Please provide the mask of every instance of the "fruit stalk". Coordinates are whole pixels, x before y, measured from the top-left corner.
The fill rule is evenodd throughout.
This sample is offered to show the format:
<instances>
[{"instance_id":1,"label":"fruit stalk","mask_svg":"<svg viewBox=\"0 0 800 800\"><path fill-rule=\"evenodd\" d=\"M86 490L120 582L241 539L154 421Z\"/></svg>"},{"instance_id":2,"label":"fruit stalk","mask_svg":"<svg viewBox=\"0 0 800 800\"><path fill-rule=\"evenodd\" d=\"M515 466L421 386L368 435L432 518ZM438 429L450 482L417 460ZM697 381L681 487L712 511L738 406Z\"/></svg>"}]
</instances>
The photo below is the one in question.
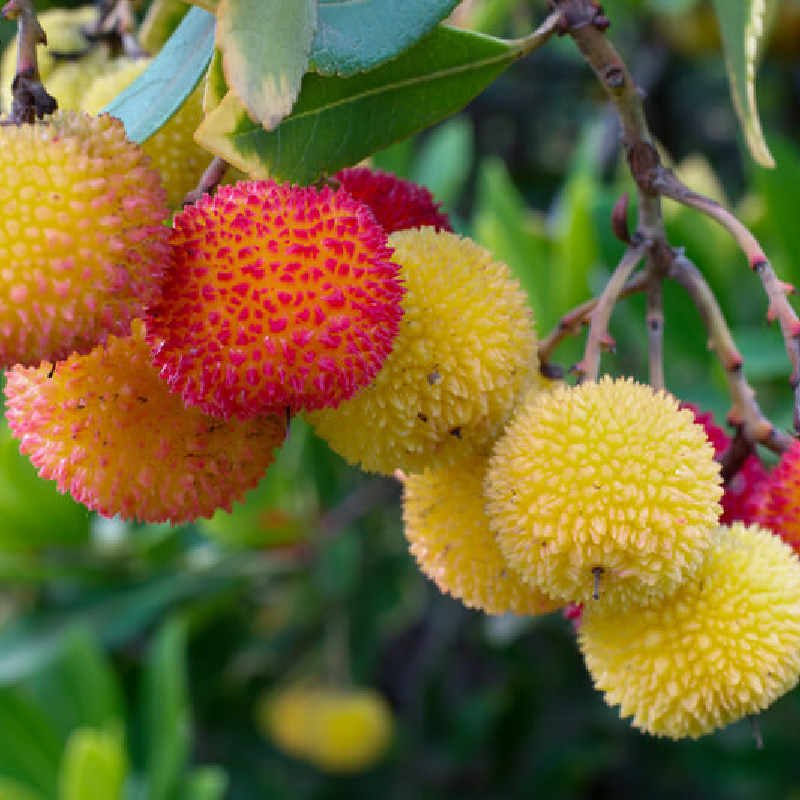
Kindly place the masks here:
<instances>
[{"instance_id":1,"label":"fruit stalk","mask_svg":"<svg viewBox=\"0 0 800 800\"><path fill-rule=\"evenodd\" d=\"M794 440L791 436L775 428L762 413L755 398L755 392L745 378L742 367L743 361L737 349L713 292L698 268L682 253L673 260L668 276L684 288L692 299L702 317L709 334L710 343L722 364L732 403L728 418L729 424L740 428L748 441L761 443L773 451L780 454L789 448Z\"/></svg>"},{"instance_id":2,"label":"fruit stalk","mask_svg":"<svg viewBox=\"0 0 800 800\"><path fill-rule=\"evenodd\" d=\"M538 355L541 367L545 372L552 371L549 361L558 346L570 336L577 335L584 325L588 324L592 314L597 306L599 299L599 295L586 301L563 315L554 329L545 337L540 340L538 346ZM647 289L649 276L643 271L633 276L619 293L618 300Z\"/></svg>"},{"instance_id":3,"label":"fruit stalk","mask_svg":"<svg viewBox=\"0 0 800 800\"><path fill-rule=\"evenodd\" d=\"M46 35L37 18L33 0L8 0L1 11L7 19L17 19L18 38L16 70L12 85L13 98L12 105L8 120L9 124L29 124L55 111L58 103L45 89L40 79L36 50L37 44L47 44Z\"/></svg>"},{"instance_id":4,"label":"fruit stalk","mask_svg":"<svg viewBox=\"0 0 800 800\"><path fill-rule=\"evenodd\" d=\"M796 288L778 279L759 242L744 224L732 213L713 199L697 194L687 187L669 170L660 165L655 183L661 195L699 211L719 223L734 239L748 260L751 267L761 280L769 301L767 316L768 321L779 320L786 350L792 367L790 382L795 392L794 427L800 430L800 320L787 299L787 295L796 293Z\"/></svg>"},{"instance_id":5,"label":"fruit stalk","mask_svg":"<svg viewBox=\"0 0 800 800\"><path fill-rule=\"evenodd\" d=\"M647 312L646 321L648 333L649 353L649 376L651 386L656 390L665 389L665 383L663 357L663 341L664 323L663 300L663 280L660 275L652 274L647 287Z\"/></svg>"},{"instance_id":6,"label":"fruit stalk","mask_svg":"<svg viewBox=\"0 0 800 800\"><path fill-rule=\"evenodd\" d=\"M630 247L623 256L599 298L596 306L591 315L590 329L588 335L583 360L576 368L582 375L582 380L596 381L599 373L601 345L614 345L608 331L608 325L614 306L631 275L644 256L647 245L645 241L641 240Z\"/></svg>"}]
</instances>

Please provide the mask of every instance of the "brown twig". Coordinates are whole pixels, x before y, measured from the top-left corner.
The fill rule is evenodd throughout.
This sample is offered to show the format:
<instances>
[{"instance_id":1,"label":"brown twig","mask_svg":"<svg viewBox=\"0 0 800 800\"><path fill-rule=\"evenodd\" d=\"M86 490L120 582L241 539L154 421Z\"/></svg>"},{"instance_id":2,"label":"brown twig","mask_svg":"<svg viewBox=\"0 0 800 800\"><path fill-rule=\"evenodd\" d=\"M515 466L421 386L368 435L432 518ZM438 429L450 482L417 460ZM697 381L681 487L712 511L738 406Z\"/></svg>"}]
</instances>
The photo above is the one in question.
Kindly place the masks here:
<instances>
[{"instance_id":1,"label":"brown twig","mask_svg":"<svg viewBox=\"0 0 800 800\"><path fill-rule=\"evenodd\" d=\"M784 344L792 367L790 382L795 394L794 411L794 430L800 430L800 320L787 299L787 295L796 293L795 287L778 279L760 244L748 228L727 209L714 200L695 193L683 184L672 171L660 166L654 175L653 185L661 195L695 209L715 220L730 233L746 257L752 269L760 278L768 299L767 321L778 320L784 340Z\"/></svg>"},{"instance_id":2,"label":"brown twig","mask_svg":"<svg viewBox=\"0 0 800 800\"><path fill-rule=\"evenodd\" d=\"M669 196L663 180L669 173L662 165L649 133L641 96L626 66L604 32L608 24L606 18L598 19L600 5L593 0L549 0L550 7L561 13L560 32L570 35L605 89L618 114L622 129L621 139L631 174L637 184L638 204L638 235L648 242L648 264L644 273L649 277L655 273L673 278L683 285L695 300L707 326L710 338L724 366L732 401L729 422L741 428L743 436L751 443L761 442L777 452L784 450L792 441L792 437L773 428L756 404L753 391L744 378L741 367L741 360L713 294L696 267L671 248L667 238L661 213L661 196ZM770 300L770 315L780 321L795 372L793 378L800 374L800 342L796 316L784 297L791 288L778 281L755 238L721 207L713 207L713 217L728 227L746 251L752 267L759 273ZM800 389L795 388L795 427L800 429ZM689 193L694 199L700 196Z\"/></svg>"},{"instance_id":3,"label":"brown twig","mask_svg":"<svg viewBox=\"0 0 800 800\"><path fill-rule=\"evenodd\" d=\"M596 381L599 373L601 347L614 347L614 340L609 336L608 325L613 309L631 275L645 255L647 244L644 240L635 241L623 256L600 296L590 318L590 327L583 359L575 368L581 375L581 380Z\"/></svg>"},{"instance_id":4,"label":"brown twig","mask_svg":"<svg viewBox=\"0 0 800 800\"><path fill-rule=\"evenodd\" d=\"M205 194L214 192L222 180L229 165L225 160L215 156L210 165L204 172L200 179L196 188L188 193L184 199L183 204L185 206L193 204Z\"/></svg>"},{"instance_id":5,"label":"brown twig","mask_svg":"<svg viewBox=\"0 0 800 800\"><path fill-rule=\"evenodd\" d=\"M94 24L84 32L90 41L107 40L117 44L118 48L127 56L133 59L146 57L150 55L140 46L138 39L138 24L135 13L135 9L139 4L139 0L98 0L98 16Z\"/></svg>"},{"instance_id":6,"label":"brown twig","mask_svg":"<svg viewBox=\"0 0 800 800\"><path fill-rule=\"evenodd\" d=\"M557 325L548 335L539 341L538 350L540 369L547 370L553 354L559 345L569 337L579 334L584 325L588 324L591 317L600 299L598 296L583 303L562 316ZM618 300L647 289L649 278L643 271L633 276L619 293Z\"/></svg>"},{"instance_id":7,"label":"brown twig","mask_svg":"<svg viewBox=\"0 0 800 800\"><path fill-rule=\"evenodd\" d=\"M788 449L794 440L790 435L776 429L762 413L756 401L754 391L745 378L742 367L743 361L737 349L713 292L703 276L694 264L682 254L676 254L668 275L682 286L691 297L703 319L709 335L710 344L722 364L732 401L732 406L728 416L728 422L739 429L750 443L759 442L778 454Z\"/></svg>"},{"instance_id":8,"label":"brown twig","mask_svg":"<svg viewBox=\"0 0 800 800\"><path fill-rule=\"evenodd\" d=\"M37 45L47 43L46 35L38 21L32 0L8 0L1 10L7 19L16 19L18 31L16 72L12 84L12 104L7 123L12 124L29 124L55 111L58 103L46 90L41 82L36 51Z\"/></svg>"}]
</instances>

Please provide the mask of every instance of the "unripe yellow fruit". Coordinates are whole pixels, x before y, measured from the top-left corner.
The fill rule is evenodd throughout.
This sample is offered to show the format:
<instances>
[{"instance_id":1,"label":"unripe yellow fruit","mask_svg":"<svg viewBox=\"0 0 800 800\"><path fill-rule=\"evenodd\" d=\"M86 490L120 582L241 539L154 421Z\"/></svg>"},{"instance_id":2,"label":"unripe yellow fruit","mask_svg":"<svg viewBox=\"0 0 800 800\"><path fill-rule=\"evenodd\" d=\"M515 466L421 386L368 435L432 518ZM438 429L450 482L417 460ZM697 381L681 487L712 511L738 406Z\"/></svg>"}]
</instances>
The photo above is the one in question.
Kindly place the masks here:
<instances>
[{"instance_id":1,"label":"unripe yellow fruit","mask_svg":"<svg viewBox=\"0 0 800 800\"><path fill-rule=\"evenodd\" d=\"M533 393L495 446L486 480L487 510L500 547L507 560L532 585L556 599L572 603L646 604L669 594L698 569L720 515L721 481L713 447L690 410L681 408L673 396L627 380L604 378L597 382Z\"/></svg>"},{"instance_id":2,"label":"unripe yellow fruit","mask_svg":"<svg viewBox=\"0 0 800 800\"><path fill-rule=\"evenodd\" d=\"M204 83L202 79L178 110L166 124L142 144L142 148L152 160L152 165L161 174L170 207L177 208L181 206L187 193L196 188L200 178L213 157L194 142L193 134L203 118L203 103ZM83 99L83 107L90 114L98 113L135 80L149 65L150 59L133 60L126 57L120 57L111 62L108 69L99 74L88 89Z\"/></svg>"},{"instance_id":3,"label":"unripe yellow fruit","mask_svg":"<svg viewBox=\"0 0 800 800\"><path fill-rule=\"evenodd\" d=\"M111 63L106 52L103 48L94 48L86 56L76 60L71 60L57 65L44 83L46 89L58 101L58 108L62 111L77 111L82 110L84 96L87 88L97 76Z\"/></svg>"},{"instance_id":4,"label":"unripe yellow fruit","mask_svg":"<svg viewBox=\"0 0 800 800\"><path fill-rule=\"evenodd\" d=\"M393 736L393 720L391 710L382 696L372 689L347 689L316 687L294 687L283 690L265 698L258 710L258 718L261 725L277 746L288 754L307 761L326 771L335 772L354 772L368 769L385 754Z\"/></svg>"},{"instance_id":5,"label":"unripe yellow fruit","mask_svg":"<svg viewBox=\"0 0 800 800\"><path fill-rule=\"evenodd\" d=\"M679 587L673 595L650 607L610 613L598 606L586 606L579 630L579 643L596 686L603 692L609 705L619 705L621 716L632 716L633 726L657 736L696 738L763 709L797 684L800 673L800 562L789 546L771 532L738 522L715 530L709 551L698 573Z\"/></svg>"},{"instance_id":6,"label":"unripe yellow fruit","mask_svg":"<svg viewBox=\"0 0 800 800\"><path fill-rule=\"evenodd\" d=\"M403 300L404 315L392 351L373 383L337 408L320 410L308 415L317 432L340 456L368 471L392 474L397 469L412 473L448 464L469 453L482 452L493 442L537 372L536 338L526 296L506 266L480 245L465 237L430 227L396 232L388 238L407 290Z\"/></svg>"},{"instance_id":7,"label":"unripe yellow fruit","mask_svg":"<svg viewBox=\"0 0 800 800\"><path fill-rule=\"evenodd\" d=\"M534 614L552 611L560 605L524 582L502 555L486 516L483 485L488 459L481 454L469 454L454 463L404 478L403 513L405 532L412 553L424 574L436 583L440 590L460 599L465 605L493 614L512 612L520 614Z\"/></svg>"}]
</instances>

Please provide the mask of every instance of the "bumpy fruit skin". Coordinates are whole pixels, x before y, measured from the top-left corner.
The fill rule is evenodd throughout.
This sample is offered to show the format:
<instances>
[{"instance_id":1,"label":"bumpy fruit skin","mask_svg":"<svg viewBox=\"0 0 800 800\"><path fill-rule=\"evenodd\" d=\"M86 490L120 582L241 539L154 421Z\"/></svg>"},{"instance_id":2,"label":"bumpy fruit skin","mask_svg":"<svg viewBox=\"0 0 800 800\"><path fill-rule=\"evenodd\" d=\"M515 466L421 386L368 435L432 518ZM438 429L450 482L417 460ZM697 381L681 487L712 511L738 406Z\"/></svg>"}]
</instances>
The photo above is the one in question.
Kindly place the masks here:
<instances>
[{"instance_id":1,"label":"bumpy fruit skin","mask_svg":"<svg viewBox=\"0 0 800 800\"><path fill-rule=\"evenodd\" d=\"M194 142L193 135L203 118L203 103L204 81L200 81L181 106L165 125L143 143L141 148L152 160L152 166L160 173L169 205L174 208L180 208L187 193L196 188L200 179L213 157ZM149 65L150 59L133 60L127 57L116 58L94 78L82 99L83 108L90 114L97 114L134 81Z\"/></svg>"},{"instance_id":2,"label":"bumpy fruit skin","mask_svg":"<svg viewBox=\"0 0 800 800\"><path fill-rule=\"evenodd\" d=\"M222 418L251 418L270 411L301 410L336 405L370 382L390 352L402 312L402 287L384 234L366 207L339 190L303 188L263 181L221 187L213 198L207 195L175 217L172 243L177 259L165 285L163 299L147 317L148 336L154 341L154 358L164 380L189 404Z\"/></svg>"},{"instance_id":3,"label":"bumpy fruit skin","mask_svg":"<svg viewBox=\"0 0 800 800\"><path fill-rule=\"evenodd\" d=\"M776 533L800 555L800 441L795 441L787 452L783 454L778 464L774 467L769 476L760 486L760 490L754 502L758 524Z\"/></svg>"},{"instance_id":4,"label":"bumpy fruit skin","mask_svg":"<svg viewBox=\"0 0 800 800\"><path fill-rule=\"evenodd\" d=\"M169 214L160 180L139 147L127 140L122 123L106 115L96 118L71 113L55 116L45 124L0 127L0 203L5 221L0 231L0 365L37 364L42 360L59 360L74 352L87 353L110 333L127 335L132 320L160 297L162 278L171 261L170 231L162 224Z\"/></svg>"},{"instance_id":5,"label":"bumpy fruit skin","mask_svg":"<svg viewBox=\"0 0 800 800\"><path fill-rule=\"evenodd\" d=\"M479 609L491 614L510 612L521 614L536 614L555 610L560 605L525 583L504 559L491 530L484 510L483 483L488 460L480 454L469 454L452 464L404 478L403 517L411 552L423 573L433 581L441 591L461 600L466 606Z\"/></svg>"},{"instance_id":6,"label":"bumpy fruit skin","mask_svg":"<svg viewBox=\"0 0 800 800\"><path fill-rule=\"evenodd\" d=\"M258 482L285 436L285 419L278 415L247 422L224 422L183 406L180 398L170 393L152 365L142 323L135 320L130 337L109 337L108 342L85 356L74 355L56 366L50 378L51 365L45 362L38 368L17 367L6 373L7 420L11 428L43 478L56 480L59 489L104 515L151 522L167 521L177 524L212 515L220 507L230 511L233 503Z\"/></svg>"},{"instance_id":7,"label":"bumpy fruit skin","mask_svg":"<svg viewBox=\"0 0 800 800\"><path fill-rule=\"evenodd\" d=\"M340 456L367 471L391 474L397 469L412 473L448 464L470 452L482 452L493 442L538 371L535 335L526 296L506 265L477 243L448 232L424 228L394 233L389 239L405 281L404 315L392 353L371 385L335 410L327 410L308 415L318 433Z\"/></svg>"},{"instance_id":8,"label":"bumpy fruit skin","mask_svg":"<svg viewBox=\"0 0 800 800\"><path fill-rule=\"evenodd\" d=\"M736 521L740 521L747 525L756 523L759 518L759 505L763 494L762 490L769 473L755 454L751 454L745 461L741 468L725 487L721 503L723 511L719 524L731 524ZM694 413L696 422L702 425L715 450L715 458L720 459L732 440L715 422L713 415L709 412L701 413L697 407L690 404L682 404Z\"/></svg>"},{"instance_id":9,"label":"bumpy fruit skin","mask_svg":"<svg viewBox=\"0 0 800 800\"><path fill-rule=\"evenodd\" d=\"M335 772L357 772L369 768L384 755L393 735L393 721L390 708L382 696L373 690L365 689L310 688L293 687L266 698L259 710L259 718L267 733L278 747L294 757L303 759L326 771Z\"/></svg>"},{"instance_id":10,"label":"bumpy fruit skin","mask_svg":"<svg viewBox=\"0 0 800 800\"><path fill-rule=\"evenodd\" d=\"M338 180L351 196L369 206L377 220L388 234L401 230L431 226L438 230L453 231L449 219L440 209L440 204L436 203L430 191L425 187L397 177L390 173L367 167L353 167L338 172L333 177Z\"/></svg>"},{"instance_id":11,"label":"bumpy fruit skin","mask_svg":"<svg viewBox=\"0 0 800 800\"><path fill-rule=\"evenodd\" d=\"M632 716L633 726L657 736L696 738L763 709L796 685L800 671L800 561L788 546L768 531L736 522L729 528L722 526L713 534L711 546L699 571L672 596L651 607L609 614L596 607L586 607L579 632L579 643L596 686L604 693L608 705L619 705L621 716Z\"/></svg>"},{"instance_id":12,"label":"bumpy fruit skin","mask_svg":"<svg viewBox=\"0 0 800 800\"><path fill-rule=\"evenodd\" d=\"M532 394L496 445L486 477L487 511L505 559L533 586L564 602L624 606L629 603L646 604L671 593L698 568L720 514L721 481L711 446L701 426L694 424L692 412L679 409L676 398L627 379L613 380L606 375L599 381ZM597 587L600 599L592 599Z\"/></svg>"}]
</instances>

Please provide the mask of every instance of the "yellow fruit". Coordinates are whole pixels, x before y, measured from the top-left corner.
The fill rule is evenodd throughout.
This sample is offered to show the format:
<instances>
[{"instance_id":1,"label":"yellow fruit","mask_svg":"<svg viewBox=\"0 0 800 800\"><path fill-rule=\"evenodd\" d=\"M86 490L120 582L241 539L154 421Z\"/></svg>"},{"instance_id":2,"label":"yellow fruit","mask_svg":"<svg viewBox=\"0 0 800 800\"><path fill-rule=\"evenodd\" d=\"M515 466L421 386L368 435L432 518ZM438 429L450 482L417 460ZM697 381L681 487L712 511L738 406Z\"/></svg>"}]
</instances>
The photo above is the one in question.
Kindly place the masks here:
<instances>
[{"instance_id":1,"label":"yellow fruit","mask_svg":"<svg viewBox=\"0 0 800 800\"><path fill-rule=\"evenodd\" d=\"M276 693L263 701L257 712L260 724L278 747L288 754L305 760L324 770L334 772L354 772L369 768L383 756L392 740L393 722L391 710L381 694L369 689L346 689L315 687L293 687Z\"/></svg>"},{"instance_id":2,"label":"yellow fruit","mask_svg":"<svg viewBox=\"0 0 800 800\"><path fill-rule=\"evenodd\" d=\"M736 522L731 528L720 527L712 538L711 546L699 571L672 595L654 606L608 614L598 607L586 607L579 631L579 643L597 688L604 692L607 704L620 706L621 716L631 716L634 727L659 736L696 738L763 709L796 685L800 671L800 562L789 546L771 532Z\"/></svg>"},{"instance_id":3,"label":"yellow fruit","mask_svg":"<svg viewBox=\"0 0 800 800\"><path fill-rule=\"evenodd\" d=\"M180 108L166 124L142 145L144 151L152 160L152 165L161 174L170 206L177 208L181 206L187 193L196 187L202 174L211 162L212 156L194 143L193 134L203 118L203 102L204 82L201 80ZM148 59L131 60L125 56L114 60L108 69L96 77L83 98L84 109L89 113L97 113L104 108L142 73L150 63Z\"/></svg>"},{"instance_id":4,"label":"yellow fruit","mask_svg":"<svg viewBox=\"0 0 800 800\"><path fill-rule=\"evenodd\" d=\"M493 614L512 612L520 614L535 614L555 610L559 605L524 582L505 560L490 529L484 507L483 482L488 461L484 456L470 454L452 464L405 477L404 483L403 512L406 536L412 553L424 574L434 581L440 590L460 599L466 605Z\"/></svg>"},{"instance_id":5,"label":"yellow fruit","mask_svg":"<svg viewBox=\"0 0 800 800\"><path fill-rule=\"evenodd\" d=\"M139 147L127 140L122 124L107 115L92 119L84 114L58 114L42 124L0 127L0 206L3 210L3 223L0 227L0 366L60 360L73 352L87 353L109 334L127 335L131 322L160 296L162 276L171 263L170 230L163 224L169 215L160 181Z\"/></svg>"},{"instance_id":6,"label":"yellow fruit","mask_svg":"<svg viewBox=\"0 0 800 800\"><path fill-rule=\"evenodd\" d=\"M365 470L392 475L397 468L412 473L454 462L465 454L484 451L496 437L537 370L536 341L526 297L506 265L495 260L490 252L471 240L431 228L395 232L389 239L405 282L404 313L393 351L372 383L336 409L327 409L308 414L318 434L341 456Z\"/></svg>"},{"instance_id":7,"label":"yellow fruit","mask_svg":"<svg viewBox=\"0 0 800 800\"><path fill-rule=\"evenodd\" d=\"M720 515L721 483L711 444L690 410L681 410L675 397L628 380L612 380L606 376L598 382L535 393L507 428L492 456L486 480L487 510L500 547L508 562L534 587L561 601L591 604L597 588L601 602L621 607L629 603L646 604L675 591L698 567Z\"/></svg>"},{"instance_id":8,"label":"yellow fruit","mask_svg":"<svg viewBox=\"0 0 800 800\"><path fill-rule=\"evenodd\" d=\"M91 4L75 9L52 8L38 13L38 18L47 36L47 45L37 47L37 58L40 77L46 88L50 89L48 79L53 71L60 65L68 63L61 59L57 59L54 54L68 55L84 53L90 44L82 30L93 23L97 16L97 8ZM11 83L15 74L17 41L15 36L3 51L0 69L2 108L6 111L10 108L11 98ZM104 43L98 43L93 46L94 57L108 57L109 47Z\"/></svg>"},{"instance_id":9,"label":"yellow fruit","mask_svg":"<svg viewBox=\"0 0 800 800\"><path fill-rule=\"evenodd\" d=\"M63 111L78 111L83 109L83 99L87 88L97 76L112 63L102 48L95 48L86 56L77 60L70 60L56 66L44 83L47 90L58 102L58 108Z\"/></svg>"}]
</instances>

